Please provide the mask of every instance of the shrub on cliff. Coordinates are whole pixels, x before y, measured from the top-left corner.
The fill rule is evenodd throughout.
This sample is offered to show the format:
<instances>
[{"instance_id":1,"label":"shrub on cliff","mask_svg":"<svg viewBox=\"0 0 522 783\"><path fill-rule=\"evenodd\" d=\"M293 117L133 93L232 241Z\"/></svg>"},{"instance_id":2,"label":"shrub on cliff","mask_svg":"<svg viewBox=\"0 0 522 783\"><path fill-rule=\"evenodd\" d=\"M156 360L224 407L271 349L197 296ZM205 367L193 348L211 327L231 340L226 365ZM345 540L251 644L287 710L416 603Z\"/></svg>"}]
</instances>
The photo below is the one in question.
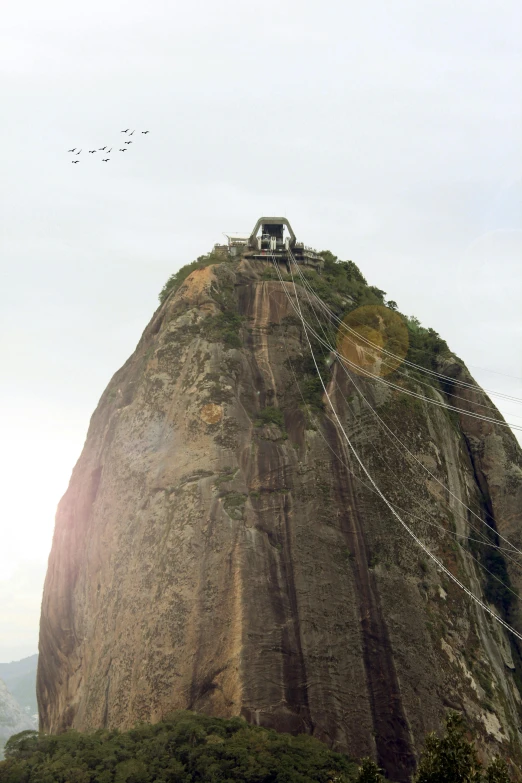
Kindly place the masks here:
<instances>
[{"instance_id":1,"label":"shrub on cliff","mask_svg":"<svg viewBox=\"0 0 522 783\"><path fill-rule=\"evenodd\" d=\"M432 328L424 328L415 316L406 317L404 319L408 329L409 341L409 349L406 358L407 360L430 370L437 370L437 365L436 361L438 356L450 356L451 353L445 341Z\"/></svg>"},{"instance_id":2,"label":"shrub on cliff","mask_svg":"<svg viewBox=\"0 0 522 783\"><path fill-rule=\"evenodd\" d=\"M344 261L340 261L334 254L327 250L328 251L322 251L318 254L323 258L324 264L323 270L328 274L338 275L340 270L342 270L347 278L347 279L357 281L366 286L367 282L357 265L352 260Z\"/></svg>"},{"instance_id":3,"label":"shrub on cliff","mask_svg":"<svg viewBox=\"0 0 522 783\"><path fill-rule=\"evenodd\" d=\"M380 770L373 760L367 758L363 758L359 767L359 772L357 780L357 783L383 783L384 779L380 773Z\"/></svg>"},{"instance_id":4,"label":"shrub on cliff","mask_svg":"<svg viewBox=\"0 0 522 783\"><path fill-rule=\"evenodd\" d=\"M259 411L257 415L256 426L261 426L267 424L274 424L284 430L284 418L283 411L275 407L269 406Z\"/></svg>"},{"instance_id":5,"label":"shrub on cliff","mask_svg":"<svg viewBox=\"0 0 522 783\"><path fill-rule=\"evenodd\" d=\"M446 718L445 724L446 730L443 736L439 737L434 732L428 735L415 779L415 783L509 783L510 779L506 763L500 759L495 759L484 771L478 758L473 742L468 740L466 736L466 727L461 715L451 711Z\"/></svg>"},{"instance_id":6,"label":"shrub on cliff","mask_svg":"<svg viewBox=\"0 0 522 783\"><path fill-rule=\"evenodd\" d=\"M231 309L227 309L218 315L210 318L206 324L205 335L207 339L220 341L230 348L239 348L243 345L240 336L240 330L243 320L238 313Z\"/></svg>"},{"instance_id":7,"label":"shrub on cliff","mask_svg":"<svg viewBox=\"0 0 522 783\"><path fill-rule=\"evenodd\" d=\"M170 276L163 287L159 295L159 300L161 304L165 301L172 292L177 290L188 276L196 269L202 268L212 264L221 263L227 259L223 255L212 250L210 253L201 256L192 262L182 267L175 273Z\"/></svg>"},{"instance_id":8,"label":"shrub on cliff","mask_svg":"<svg viewBox=\"0 0 522 783\"><path fill-rule=\"evenodd\" d=\"M317 367L324 382L327 383L330 370L327 362L328 354L322 345L312 336L310 338L315 357L315 363L310 353L284 361L286 365L296 377L299 383L300 399L314 411L322 411L324 408L323 399L324 389L317 372Z\"/></svg>"},{"instance_id":9,"label":"shrub on cliff","mask_svg":"<svg viewBox=\"0 0 522 783\"><path fill-rule=\"evenodd\" d=\"M369 286L366 280L355 263L351 261L340 261L331 251L323 251L319 254L323 257L324 265L321 273L305 268L304 273L316 294L340 315L348 310L365 305L385 305L385 297L386 293L375 286ZM406 359L429 370L437 370L437 356L451 354L445 341L432 329L424 328L417 318L404 316L409 335L409 349ZM390 299L385 306L397 312L397 303ZM351 298L352 303L346 306L345 297ZM391 346L387 350L394 350Z\"/></svg>"}]
</instances>

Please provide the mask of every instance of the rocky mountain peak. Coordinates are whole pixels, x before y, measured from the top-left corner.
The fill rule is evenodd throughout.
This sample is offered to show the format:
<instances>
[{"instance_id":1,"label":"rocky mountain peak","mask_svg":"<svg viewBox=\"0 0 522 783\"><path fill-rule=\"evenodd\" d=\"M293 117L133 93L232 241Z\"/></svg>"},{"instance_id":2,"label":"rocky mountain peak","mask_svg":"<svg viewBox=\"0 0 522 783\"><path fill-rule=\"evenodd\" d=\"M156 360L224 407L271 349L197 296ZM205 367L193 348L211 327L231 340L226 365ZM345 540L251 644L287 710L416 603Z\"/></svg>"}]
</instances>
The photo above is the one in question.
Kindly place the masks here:
<instances>
[{"instance_id":1,"label":"rocky mountain peak","mask_svg":"<svg viewBox=\"0 0 522 783\"><path fill-rule=\"evenodd\" d=\"M173 276L134 353L110 381L91 420L86 443L59 508L42 605L38 691L42 730L49 732L131 726L138 720L155 721L175 709L191 709L223 717L242 715L250 722L292 733L311 733L342 752L374 756L394 781L408 781L425 734L438 726L448 706L464 711L479 733L485 755L501 750L520 762L521 657L516 641L477 606L422 552L368 484L342 433L348 434L378 485L448 570L517 628L522 629L518 604L510 595L520 586L520 569L496 545L500 533L521 549L522 459L516 442L507 428L467 415L493 405L480 388L459 386L461 413L446 409L455 382L472 377L437 334L406 318L408 363L393 371L394 386L346 372L316 336L311 339L337 418L333 416L311 359L306 332L292 302L297 292L307 318L314 318L314 300L306 295L306 283L341 318L363 306L397 310L379 289L368 285L356 265L323 253L324 269L308 269L295 287L290 270L248 256L228 260L210 255ZM413 365L448 377L423 376Z\"/></svg>"}]
</instances>

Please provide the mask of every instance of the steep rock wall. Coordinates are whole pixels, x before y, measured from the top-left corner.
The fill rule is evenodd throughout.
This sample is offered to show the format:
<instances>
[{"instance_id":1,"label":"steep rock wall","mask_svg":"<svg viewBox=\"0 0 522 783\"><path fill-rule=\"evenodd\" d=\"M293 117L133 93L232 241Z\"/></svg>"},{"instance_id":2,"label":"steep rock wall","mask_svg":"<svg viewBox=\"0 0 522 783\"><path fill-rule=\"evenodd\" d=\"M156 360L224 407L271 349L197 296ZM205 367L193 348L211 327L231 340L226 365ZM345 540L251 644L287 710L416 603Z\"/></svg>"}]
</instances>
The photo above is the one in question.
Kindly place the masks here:
<instances>
[{"instance_id":1,"label":"steep rock wall","mask_svg":"<svg viewBox=\"0 0 522 783\"><path fill-rule=\"evenodd\" d=\"M344 441L337 421L327 412L305 406L296 381L307 344L288 297L292 284L262 280L263 265L244 260L195 270L155 314L132 357L110 382L92 419L85 447L59 507L42 606L38 687L41 728L46 731L132 726L136 720L157 720L173 709L188 708L223 716L242 714L250 721L285 731L313 733L340 751L374 756L394 780L407 781L426 732L437 727L447 707L463 708L478 730L485 753L503 748L515 761L520 758L520 696L514 682L512 649L504 634L425 558L367 483ZM496 429L485 437L464 416L460 425L443 411L359 378L356 383L368 400L432 474L451 488L450 495L390 440L341 367L334 365L326 380L339 417L382 490L444 561L480 594L483 580L475 563L447 541L446 528L468 537L470 520L459 499L485 517L493 509L497 526L516 539L520 534L519 486L508 482L520 453L508 435L505 467L500 471L488 443L497 443ZM284 411L284 427L257 421L259 411L273 405ZM222 310L241 314L239 330L220 316Z\"/></svg>"}]
</instances>

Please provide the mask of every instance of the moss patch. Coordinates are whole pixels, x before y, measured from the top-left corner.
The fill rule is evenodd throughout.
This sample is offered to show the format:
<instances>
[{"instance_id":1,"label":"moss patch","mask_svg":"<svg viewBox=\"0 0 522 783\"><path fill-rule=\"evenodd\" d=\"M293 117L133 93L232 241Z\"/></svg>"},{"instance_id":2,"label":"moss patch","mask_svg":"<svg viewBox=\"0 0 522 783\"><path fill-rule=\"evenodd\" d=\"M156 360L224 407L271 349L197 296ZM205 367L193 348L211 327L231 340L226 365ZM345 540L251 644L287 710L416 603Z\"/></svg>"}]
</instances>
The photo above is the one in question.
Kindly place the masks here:
<instances>
[{"instance_id":1,"label":"moss patch","mask_svg":"<svg viewBox=\"0 0 522 783\"><path fill-rule=\"evenodd\" d=\"M228 492L222 497L224 509L225 509L229 516L235 519L241 519L243 516L244 507L247 499L247 495L236 492Z\"/></svg>"},{"instance_id":2,"label":"moss patch","mask_svg":"<svg viewBox=\"0 0 522 783\"><path fill-rule=\"evenodd\" d=\"M270 406L268 406L258 412L257 417L255 422L255 426L260 427L264 425L273 424L277 425L279 428L284 429L284 417L282 409Z\"/></svg>"}]
</instances>

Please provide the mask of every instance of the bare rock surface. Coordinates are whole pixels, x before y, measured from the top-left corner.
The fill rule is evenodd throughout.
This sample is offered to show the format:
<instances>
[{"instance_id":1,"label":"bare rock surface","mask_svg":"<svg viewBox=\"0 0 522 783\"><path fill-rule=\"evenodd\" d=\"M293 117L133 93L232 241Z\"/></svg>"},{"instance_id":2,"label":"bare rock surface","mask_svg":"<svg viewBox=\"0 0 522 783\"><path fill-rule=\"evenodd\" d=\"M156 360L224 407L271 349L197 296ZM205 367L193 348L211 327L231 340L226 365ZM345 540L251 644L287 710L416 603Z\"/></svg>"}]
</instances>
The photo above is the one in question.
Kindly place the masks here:
<instances>
[{"instance_id":1,"label":"bare rock surface","mask_svg":"<svg viewBox=\"0 0 522 783\"><path fill-rule=\"evenodd\" d=\"M484 754L500 752L521 763L520 696L514 680L522 668L517 645L428 559L371 488L346 443L343 428L384 493L440 559L480 596L484 595L484 576L476 561L456 545L455 538L465 541L487 521L522 549L522 460L512 434L462 415L460 421L442 409L358 378L355 382L335 363L327 374L328 390L339 416L303 404L302 359L308 353L305 336L291 304L292 283L261 279L263 265L243 260L195 270L157 311L132 356L111 380L92 418L86 443L58 511L42 606L38 690L41 729L48 732L132 726L138 720L157 721L171 710L189 708L220 716L243 715L248 721L284 731L312 733L337 750L375 757L393 780L408 781L426 732L437 728L448 707L464 710L478 732ZM284 412L281 423L258 420L267 406ZM470 389L465 404L474 411L489 398ZM411 453L413 460L375 418L373 407ZM228 309L242 316L238 329L219 318ZM520 569L507 560L511 580L520 590ZM443 369L450 376L466 372L457 364ZM522 628L518 605L511 608L518 628Z\"/></svg>"}]
</instances>

